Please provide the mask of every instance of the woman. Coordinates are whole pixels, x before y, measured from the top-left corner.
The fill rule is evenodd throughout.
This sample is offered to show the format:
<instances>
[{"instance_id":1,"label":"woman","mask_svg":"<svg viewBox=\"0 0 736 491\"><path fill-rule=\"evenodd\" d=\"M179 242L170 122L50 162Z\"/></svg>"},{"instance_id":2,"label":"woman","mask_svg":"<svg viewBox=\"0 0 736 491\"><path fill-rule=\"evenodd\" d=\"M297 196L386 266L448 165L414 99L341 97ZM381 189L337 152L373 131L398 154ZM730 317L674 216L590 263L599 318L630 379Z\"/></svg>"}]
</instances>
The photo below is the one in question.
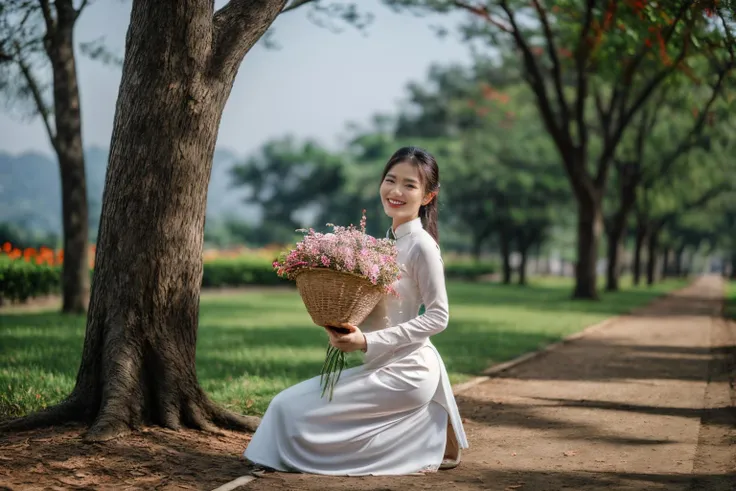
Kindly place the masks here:
<instances>
[{"instance_id":1,"label":"woman","mask_svg":"<svg viewBox=\"0 0 736 491\"><path fill-rule=\"evenodd\" d=\"M461 449L469 447L443 361L428 337L445 329L449 318L443 266L437 241L437 196L440 187L438 166L433 156L416 146L398 149L385 166L380 187L380 196L385 212L393 221L391 232L396 241L402 273L395 286L400 298L386 297L360 327L344 325L350 333L340 334L327 328L331 345L347 352L362 350L365 354L365 364L344 371L334 389L333 399L322 398L319 376L286 389L273 399L244 454L252 463L277 470L330 475L375 475L408 474L455 467L459 464ZM418 316L422 304L426 311Z\"/></svg>"}]
</instances>

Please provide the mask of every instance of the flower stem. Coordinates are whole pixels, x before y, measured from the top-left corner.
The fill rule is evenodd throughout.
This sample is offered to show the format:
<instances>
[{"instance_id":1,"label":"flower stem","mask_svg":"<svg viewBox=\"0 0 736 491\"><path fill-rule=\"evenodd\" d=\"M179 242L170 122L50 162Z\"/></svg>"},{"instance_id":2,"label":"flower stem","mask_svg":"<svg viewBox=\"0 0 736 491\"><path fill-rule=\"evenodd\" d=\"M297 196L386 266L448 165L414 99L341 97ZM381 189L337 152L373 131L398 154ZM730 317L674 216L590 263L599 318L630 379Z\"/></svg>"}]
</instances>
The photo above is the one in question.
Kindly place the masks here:
<instances>
[{"instance_id":1,"label":"flower stem","mask_svg":"<svg viewBox=\"0 0 736 491\"><path fill-rule=\"evenodd\" d=\"M332 400L334 389L345 366L345 354L338 349L331 346L329 346L326 355L325 362L320 373L320 382L322 389L322 398L329 391L329 400Z\"/></svg>"}]
</instances>

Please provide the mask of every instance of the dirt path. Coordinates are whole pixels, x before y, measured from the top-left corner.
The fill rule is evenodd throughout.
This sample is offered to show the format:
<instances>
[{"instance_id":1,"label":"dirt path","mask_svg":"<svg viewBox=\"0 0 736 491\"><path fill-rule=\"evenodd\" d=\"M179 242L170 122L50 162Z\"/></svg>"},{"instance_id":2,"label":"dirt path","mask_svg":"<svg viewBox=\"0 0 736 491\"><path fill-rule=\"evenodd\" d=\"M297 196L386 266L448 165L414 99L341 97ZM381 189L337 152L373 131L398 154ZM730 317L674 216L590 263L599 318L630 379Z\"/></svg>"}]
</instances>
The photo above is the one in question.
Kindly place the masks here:
<instances>
[{"instance_id":1,"label":"dirt path","mask_svg":"<svg viewBox=\"0 0 736 491\"><path fill-rule=\"evenodd\" d=\"M266 474L237 489L243 491L284 490L507 490L688 490L726 491L736 489L736 394L730 385L736 372L736 324L718 319L723 286L719 278L709 277L631 316L615 321L576 340L467 389L457 395L471 445L460 468L423 476L388 478L331 478L293 474ZM156 429L102 445L82 445L78 426L0 436L0 490L108 490L212 490L249 472L239 457L249 437L234 432L216 438L196 432L172 432Z\"/></svg>"},{"instance_id":2,"label":"dirt path","mask_svg":"<svg viewBox=\"0 0 736 491\"><path fill-rule=\"evenodd\" d=\"M634 316L620 319L599 330L467 390L457 395L471 446L459 468L419 477L341 479L299 475L269 474L246 485L248 491L285 489L322 490L557 490L562 489L583 490L602 489L625 490L736 490L736 417L729 375L733 378L736 326L718 318L723 289L720 278L708 276L670 297L665 298Z\"/></svg>"}]
</instances>

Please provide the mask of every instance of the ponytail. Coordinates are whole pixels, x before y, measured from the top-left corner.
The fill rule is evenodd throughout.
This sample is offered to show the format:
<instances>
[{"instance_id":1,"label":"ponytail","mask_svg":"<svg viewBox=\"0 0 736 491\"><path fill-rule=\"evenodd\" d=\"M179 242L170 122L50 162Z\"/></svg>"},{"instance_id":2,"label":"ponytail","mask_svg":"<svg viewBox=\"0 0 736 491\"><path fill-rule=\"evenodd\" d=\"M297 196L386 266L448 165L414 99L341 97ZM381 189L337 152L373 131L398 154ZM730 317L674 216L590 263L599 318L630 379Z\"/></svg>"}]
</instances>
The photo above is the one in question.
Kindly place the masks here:
<instances>
[{"instance_id":1,"label":"ponytail","mask_svg":"<svg viewBox=\"0 0 736 491\"><path fill-rule=\"evenodd\" d=\"M424 229L432 236L435 241L439 245L438 215L439 211L438 206L438 198L436 195L429 204L420 207L419 214Z\"/></svg>"}]
</instances>

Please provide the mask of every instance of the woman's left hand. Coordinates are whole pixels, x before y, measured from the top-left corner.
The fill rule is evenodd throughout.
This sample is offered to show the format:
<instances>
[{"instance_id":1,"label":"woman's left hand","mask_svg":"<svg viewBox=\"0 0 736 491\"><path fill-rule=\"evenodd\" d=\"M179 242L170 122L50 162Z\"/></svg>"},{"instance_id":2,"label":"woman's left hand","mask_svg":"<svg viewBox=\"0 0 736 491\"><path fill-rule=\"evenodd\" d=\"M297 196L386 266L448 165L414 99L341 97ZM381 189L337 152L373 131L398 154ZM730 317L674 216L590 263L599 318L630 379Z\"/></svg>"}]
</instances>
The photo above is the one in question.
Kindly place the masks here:
<instances>
[{"instance_id":1,"label":"woman's left hand","mask_svg":"<svg viewBox=\"0 0 736 491\"><path fill-rule=\"evenodd\" d=\"M358 327L350 324L344 323L339 326L350 331L347 333L340 333L327 326L325 328L330 338L330 345L344 352L351 352L359 350L365 351L367 348L367 343L364 335Z\"/></svg>"}]
</instances>

